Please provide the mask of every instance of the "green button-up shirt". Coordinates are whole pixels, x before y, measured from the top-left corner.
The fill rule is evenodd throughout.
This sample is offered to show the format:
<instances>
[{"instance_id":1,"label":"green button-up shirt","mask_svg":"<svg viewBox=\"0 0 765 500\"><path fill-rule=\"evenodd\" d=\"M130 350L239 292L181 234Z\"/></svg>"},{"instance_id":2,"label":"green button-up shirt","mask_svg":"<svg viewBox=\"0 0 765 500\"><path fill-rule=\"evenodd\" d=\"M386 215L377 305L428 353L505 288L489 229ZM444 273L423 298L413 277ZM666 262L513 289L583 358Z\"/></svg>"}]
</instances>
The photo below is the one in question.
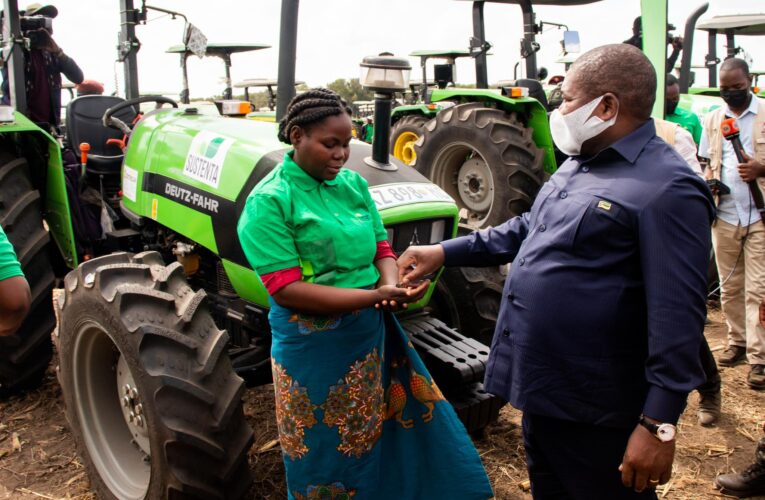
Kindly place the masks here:
<instances>
[{"instance_id":1,"label":"green button-up shirt","mask_svg":"<svg viewBox=\"0 0 765 500\"><path fill-rule=\"evenodd\" d=\"M320 181L309 175L292 160L292 152L287 152L283 161L257 185L249 195L238 225L238 233L244 253L256 272L261 275L300 266L304 281L344 288L359 288L373 285L379 280L379 273L374 264L377 242L387 240L387 234L375 205L369 193L367 182L356 172L343 168L335 179Z\"/></svg>"},{"instance_id":2,"label":"green button-up shirt","mask_svg":"<svg viewBox=\"0 0 765 500\"><path fill-rule=\"evenodd\" d=\"M17 276L23 276L22 268L18 261L12 245L8 240L2 228L0 226L0 280L2 280Z\"/></svg>"},{"instance_id":3,"label":"green button-up shirt","mask_svg":"<svg viewBox=\"0 0 765 500\"><path fill-rule=\"evenodd\" d=\"M676 108L674 113L666 115L666 120L677 124L687 130L692 135L697 147L700 142L702 131L702 126L699 117L692 111L679 108Z\"/></svg>"}]
</instances>

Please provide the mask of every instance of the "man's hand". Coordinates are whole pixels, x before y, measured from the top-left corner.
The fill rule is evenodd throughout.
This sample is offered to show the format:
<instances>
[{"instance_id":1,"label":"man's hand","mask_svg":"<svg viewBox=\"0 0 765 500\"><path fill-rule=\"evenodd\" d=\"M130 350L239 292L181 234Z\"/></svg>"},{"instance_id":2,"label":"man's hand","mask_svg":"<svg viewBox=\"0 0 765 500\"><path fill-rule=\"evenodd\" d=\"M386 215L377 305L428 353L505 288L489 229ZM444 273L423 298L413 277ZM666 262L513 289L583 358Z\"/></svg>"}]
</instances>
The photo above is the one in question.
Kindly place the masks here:
<instances>
[{"instance_id":1,"label":"man's hand","mask_svg":"<svg viewBox=\"0 0 765 500\"><path fill-rule=\"evenodd\" d=\"M739 164L738 171L741 177L744 182L750 182L755 180L759 177L765 177L765 165L762 164L756 161L744 153L745 163Z\"/></svg>"},{"instance_id":2,"label":"man's hand","mask_svg":"<svg viewBox=\"0 0 765 500\"><path fill-rule=\"evenodd\" d=\"M443 247L439 244L424 246L415 246L409 247L397 260L399 283L406 288L413 285L419 285L418 281L425 276L434 272L442 266L445 259L445 255Z\"/></svg>"},{"instance_id":3,"label":"man's hand","mask_svg":"<svg viewBox=\"0 0 765 500\"><path fill-rule=\"evenodd\" d=\"M660 484L664 484L668 482L671 476L675 449L675 441L662 442L643 426L638 424L629 439L622 463L619 468L622 474L622 481L625 487L632 488L638 493L643 491L646 487L653 488Z\"/></svg>"},{"instance_id":4,"label":"man's hand","mask_svg":"<svg viewBox=\"0 0 765 500\"><path fill-rule=\"evenodd\" d=\"M673 50L682 50L683 46L683 38L681 37L673 37L671 41L671 43Z\"/></svg>"},{"instance_id":5,"label":"man's hand","mask_svg":"<svg viewBox=\"0 0 765 500\"><path fill-rule=\"evenodd\" d=\"M430 280L424 280L415 287L404 288L388 285L381 286L377 289L380 295L381 299L375 304L375 308L393 312L407 308L410 303L416 302L422 298L426 293L430 284Z\"/></svg>"}]
</instances>

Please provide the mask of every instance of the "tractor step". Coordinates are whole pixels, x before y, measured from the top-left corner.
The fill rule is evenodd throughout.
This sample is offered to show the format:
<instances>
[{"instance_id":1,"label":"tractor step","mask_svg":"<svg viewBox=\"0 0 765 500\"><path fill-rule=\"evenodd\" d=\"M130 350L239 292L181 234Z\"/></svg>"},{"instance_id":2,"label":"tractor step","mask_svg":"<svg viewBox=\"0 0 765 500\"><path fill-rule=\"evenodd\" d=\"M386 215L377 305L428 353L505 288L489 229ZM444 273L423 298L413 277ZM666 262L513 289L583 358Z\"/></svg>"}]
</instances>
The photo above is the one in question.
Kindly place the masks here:
<instances>
[{"instance_id":1,"label":"tractor step","mask_svg":"<svg viewBox=\"0 0 765 500\"><path fill-rule=\"evenodd\" d=\"M465 384L483 381L489 352L489 348L476 340L466 337L437 319L426 314L422 314L402 319L401 326L409 335L415 347L425 363L436 382L445 394L453 388L458 388Z\"/></svg>"},{"instance_id":2,"label":"tractor step","mask_svg":"<svg viewBox=\"0 0 765 500\"><path fill-rule=\"evenodd\" d=\"M487 393L483 386L483 381L489 348L476 340L466 337L437 319L424 313L400 319L400 324L409 336L436 383L452 405L468 432L474 435L479 434L487 425L496 421L500 410L505 403L502 399Z\"/></svg>"}]
</instances>

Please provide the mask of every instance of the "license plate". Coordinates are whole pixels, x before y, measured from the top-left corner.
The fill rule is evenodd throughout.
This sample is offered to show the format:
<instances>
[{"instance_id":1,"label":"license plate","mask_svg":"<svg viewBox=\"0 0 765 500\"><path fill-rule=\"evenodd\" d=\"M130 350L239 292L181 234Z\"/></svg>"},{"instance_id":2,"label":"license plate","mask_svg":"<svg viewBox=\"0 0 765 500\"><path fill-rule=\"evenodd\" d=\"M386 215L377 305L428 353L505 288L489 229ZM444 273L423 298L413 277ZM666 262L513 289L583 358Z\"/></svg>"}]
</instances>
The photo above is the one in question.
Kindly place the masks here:
<instances>
[{"instance_id":1,"label":"license plate","mask_svg":"<svg viewBox=\"0 0 765 500\"><path fill-rule=\"evenodd\" d=\"M447 193L437 186L433 184L423 183L397 183L371 187L370 186L369 190L378 210L386 209L407 204L429 202L441 202L454 203L454 201Z\"/></svg>"}]
</instances>

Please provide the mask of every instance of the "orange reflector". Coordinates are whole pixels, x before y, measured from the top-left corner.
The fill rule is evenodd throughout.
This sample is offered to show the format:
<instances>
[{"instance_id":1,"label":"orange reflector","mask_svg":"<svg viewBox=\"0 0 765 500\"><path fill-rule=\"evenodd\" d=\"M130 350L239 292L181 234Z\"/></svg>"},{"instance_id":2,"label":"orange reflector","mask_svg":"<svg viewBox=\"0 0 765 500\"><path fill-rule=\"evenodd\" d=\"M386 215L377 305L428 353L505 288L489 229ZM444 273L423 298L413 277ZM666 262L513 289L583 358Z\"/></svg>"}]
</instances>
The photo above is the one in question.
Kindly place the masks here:
<instances>
[{"instance_id":1,"label":"orange reflector","mask_svg":"<svg viewBox=\"0 0 765 500\"><path fill-rule=\"evenodd\" d=\"M222 102L221 109L221 114L230 116L245 115L252 111L252 107L250 103L246 101L228 100Z\"/></svg>"},{"instance_id":2,"label":"orange reflector","mask_svg":"<svg viewBox=\"0 0 765 500\"><path fill-rule=\"evenodd\" d=\"M507 90L509 90L509 97L514 98L527 97L528 95L528 91L529 89L525 87L511 87Z\"/></svg>"},{"instance_id":3,"label":"orange reflector","mask_svg":"<svg viewBox=\"0 0 765 500\"><path fill-rule=\"evenodd\" d=\"M429 104L425 106L427 106L427 109L431 110L435 110L437 109L437 105L435 104Z\"/></svg>"}]
</instances>

